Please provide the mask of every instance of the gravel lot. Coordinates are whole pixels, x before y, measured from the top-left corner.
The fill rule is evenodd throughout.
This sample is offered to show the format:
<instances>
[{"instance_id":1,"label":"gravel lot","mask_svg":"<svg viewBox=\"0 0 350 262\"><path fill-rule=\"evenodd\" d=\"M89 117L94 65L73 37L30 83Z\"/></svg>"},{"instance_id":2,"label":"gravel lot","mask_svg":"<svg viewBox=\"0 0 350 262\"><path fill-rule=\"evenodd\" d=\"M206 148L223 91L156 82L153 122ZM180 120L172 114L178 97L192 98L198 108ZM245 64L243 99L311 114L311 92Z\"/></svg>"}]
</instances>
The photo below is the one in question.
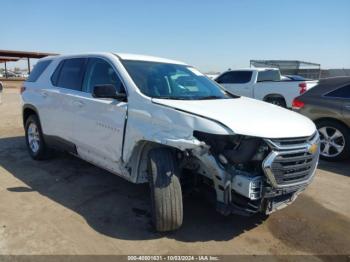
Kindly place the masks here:
<instances>
[{"instance_id":1,"label":"gravel lot","mask_svg":"<svg viewBox=\"0 0 350 262\"><path fill-rule=\"evenodd\" d=\"M0 107L0 254L218 254L311 254L317 256L324 254L350 254L350 163L320 163L314 182L297 200L294 204L272 215L267 220L261 217L245 218L234 216L224 217L215 212L213 208L198 195L184 198L184 225L179 231L169 234L156 234L150 225L148 190L147 186L131 184L116 176L69 155L59 153L51 160L40 162L33 161L27 153L24 140L18 89L6 88L3 95L3 102Z\"/></svg>"}]
</instances>

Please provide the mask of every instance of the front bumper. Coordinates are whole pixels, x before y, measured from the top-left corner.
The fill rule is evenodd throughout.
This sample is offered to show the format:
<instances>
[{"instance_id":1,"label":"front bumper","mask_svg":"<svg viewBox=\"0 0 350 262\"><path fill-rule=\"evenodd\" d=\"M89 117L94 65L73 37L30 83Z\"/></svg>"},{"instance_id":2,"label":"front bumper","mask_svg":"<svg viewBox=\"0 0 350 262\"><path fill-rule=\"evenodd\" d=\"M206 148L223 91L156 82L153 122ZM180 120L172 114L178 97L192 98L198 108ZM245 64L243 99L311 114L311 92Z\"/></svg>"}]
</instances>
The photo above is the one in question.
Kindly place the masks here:
<instances>
[{"instance_id":1,"label":"front bumper","mask_svg":"<svg viewBox=\"0 0 350 262\"><path fill-rule=\"evenodd\" d=\"M250 216L259 213L270 214L285 207L289 205L295 201L299 194L305 190L308 184L304 184L296 187L285 188L276 190L276 189L268 187L263 188L262 198L256 200L252 200L248 198L238 194L233 191L231 193L232 199L230 203L217 202L217 211L225 215L232 214L236 214L244 216Z\"/></svg>"},{"instance_id":2,"label":"front bumper","mask_svg":"<svg viewBox=\"0 0 350 262\"><path fill-rule=\"evenodd\" d=\"M246 177L247 184L240 181L241 187L247 187L249 183L253 184L254 180L249 174L245 175L239 172L231 176L232 180L226 181L226 186L222 187L220 191L222 198L217 200L217 209L220 213L227 214L233 213L241 215L252 215L260 212L261 213L269 214L275 211L283 208L294 202L298 195L310 184L314 177L318 162L320 150L319 149L319 137L317 132L309 138L287 139L271 140L266 139L265 141L269 146L271 150L269 154L263 162L261 167L266 177L261 177L261 188L260 192L255 188L249 188L249 190L245 190L245 194L236 188L235 177ZM256 194L260 193L260 198L252 197L252 192Z\"/></svg>"}]
</instances>

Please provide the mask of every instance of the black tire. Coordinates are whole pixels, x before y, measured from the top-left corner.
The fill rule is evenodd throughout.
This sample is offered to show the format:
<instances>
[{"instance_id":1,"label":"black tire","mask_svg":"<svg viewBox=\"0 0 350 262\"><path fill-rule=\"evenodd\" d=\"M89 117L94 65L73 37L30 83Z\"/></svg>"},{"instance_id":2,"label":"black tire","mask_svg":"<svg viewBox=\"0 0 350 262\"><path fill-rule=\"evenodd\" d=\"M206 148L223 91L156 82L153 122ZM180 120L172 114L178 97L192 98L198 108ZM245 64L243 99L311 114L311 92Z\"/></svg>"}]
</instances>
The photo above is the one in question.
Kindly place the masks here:
<instances>
[{"instance_id":1,"label":"black tire","mask_svg":"<svg viewBox=\"0 0 350 262\"><path fill-rule=\"evenodd\" d=\"M316 123L317 128L320 134L320 137L322 141L323 139L323 134L319 131L323 128L328 127L332 130L332 128L337 130L343 135L344 139L344 147L342 151L337 155L332 157L330 156L326 156L322 154L322 150L324 147L321 142L321 156L320 154L321 159L323 159L327 161L341 161L350 158L350 132L349 128L342 124L335 121L329 120L323 120ZM340 141L337 142L340 143Z\"/></svg>"},{"instance_id":2,"label":"black tire","mask_svg":"<svg viewBox=\"0 0 350 262\"><path fill-rule=\"evenodd\" d=\"M48 158L49 156L49 150L45 143L44 138L43 140L43 135L39 119L36 115L32 114L27 119L25 125L25 138L28 151L31 157L36 160L43 160ZM38 141L38 148L39 149L35 150L31 147L29 140L29 132L30 134L29 128L33 125L37 126L38 137L37 135Z\"/></svg>"},{"instance_id":3,"label":"black tire","mask_svg":"<svg viewBox=\"0 0 350 262\"><path fill-rule=\"evenodd\" d=\"M149 153L149 161L148 166L149 182L151 194L152 222L158 232L172 231L181 227L183 220L183 209L182 192L178 174L177 162L174 154L170 149L164 148L154 148Z\"/></svg>"},{"instance_id":4,"label":"black tire","mask_svg":"<svg viewBox=\"0 0 350 262\"><path fill-rule=\"evenodd\" d=\"M281 107L286 108L287 106L286 107L286 102L284 98L282 97L268 97L264 100L267 102Z\"/></svg>"}]
</instances>

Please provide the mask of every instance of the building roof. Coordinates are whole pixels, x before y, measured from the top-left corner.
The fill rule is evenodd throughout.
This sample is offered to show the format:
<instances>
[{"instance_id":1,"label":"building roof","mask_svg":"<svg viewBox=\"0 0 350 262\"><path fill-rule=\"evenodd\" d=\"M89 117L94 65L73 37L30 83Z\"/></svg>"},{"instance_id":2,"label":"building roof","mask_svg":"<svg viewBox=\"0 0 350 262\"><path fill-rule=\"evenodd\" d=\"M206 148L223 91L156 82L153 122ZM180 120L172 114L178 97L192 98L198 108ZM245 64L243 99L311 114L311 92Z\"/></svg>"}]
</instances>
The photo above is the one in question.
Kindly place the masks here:
<instances>
[{"instance_id":1,"label":"building roof","mask_svg":"<svg viewBox=\"0 0 350 262\"><path fill-rule=\"evenodd\" d=\"M296 60L250 60L250 64L256 66L262 67L263 66L272 66L280 68L292 68L309 67L313 67L320 68L321 66L320 64L316 63L309 62Z\"/></svg>"},{"instance_id":2,"label":"building roof","mask_svg":"<svg viewBox=\"0 0 350 262\"><path fill-rule=\"evenodd\" d=\"M23 58L42 58L47 56L58 55L55 53L37 52L22 51L6 50L0 50L0 55L1 57L16 58L20 59Z\"/></svg>"},{"instance_id":3,"label":"building roof","mask_svg":"<svg viewBox=\"0 0 350 262\"><path fill-rule=\"evenodd\" d=\"M14 62L19 60L19 58L14 58L4 57L0 57L0 63L9 62Z\"/></svg>"},{"instance_id":4,"label":"building roof","mask_svg":"<svg viewBox=\"0 0 350 262\"><path fill-rule=\"evenodd\" d=\"M251 60L251 63L255 63L270 64L281 64L290 65L301 64L313 66L320 66L320 64L316 63L309 62L297 60Z\"/></svg>"}]
</instances>

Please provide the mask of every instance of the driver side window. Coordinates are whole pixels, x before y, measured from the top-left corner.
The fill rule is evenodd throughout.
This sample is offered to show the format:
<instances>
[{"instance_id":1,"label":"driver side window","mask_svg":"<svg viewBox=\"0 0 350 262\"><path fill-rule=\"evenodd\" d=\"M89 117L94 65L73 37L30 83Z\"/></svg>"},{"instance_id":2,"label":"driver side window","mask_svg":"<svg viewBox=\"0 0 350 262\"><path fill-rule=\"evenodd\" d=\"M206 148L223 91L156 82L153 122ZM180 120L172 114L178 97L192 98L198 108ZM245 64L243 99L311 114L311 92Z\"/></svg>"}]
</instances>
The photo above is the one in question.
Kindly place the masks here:
<instances>
[{"instance_id":1,"label":"driver side window","mask_svg":"<svg viewBox=\"0 0 350 262\"><path fill-rule=\"evenodd\" d=\"M83 84L83 91L90 93L92 93L94 86L99 85L111 85L115 86L119 93L125 93L125 91L121 81L114 69L109 63L102 59L98 58L90 58L88 62L86 71Z\"/></svg>"}]
</instances>

